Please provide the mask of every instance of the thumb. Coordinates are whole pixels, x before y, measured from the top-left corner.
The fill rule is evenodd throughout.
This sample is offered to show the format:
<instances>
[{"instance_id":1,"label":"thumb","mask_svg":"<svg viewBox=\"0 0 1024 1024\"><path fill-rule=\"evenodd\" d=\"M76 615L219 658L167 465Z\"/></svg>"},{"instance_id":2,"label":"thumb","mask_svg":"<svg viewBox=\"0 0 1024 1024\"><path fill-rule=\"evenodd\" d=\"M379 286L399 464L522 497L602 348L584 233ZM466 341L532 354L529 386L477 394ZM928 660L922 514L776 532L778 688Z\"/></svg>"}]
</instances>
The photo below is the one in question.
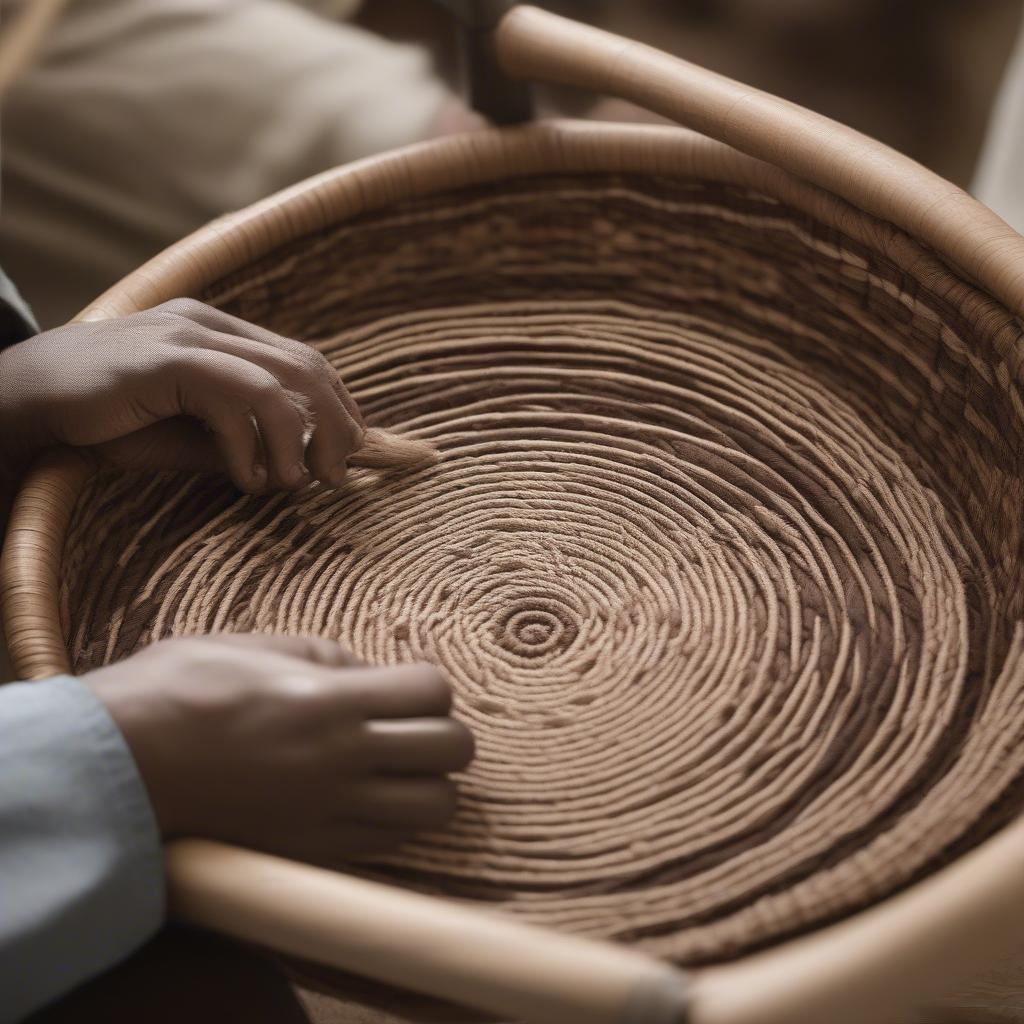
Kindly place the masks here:
<instances>
[{"instance_id":1,"label":"thumb","mask_svg":"<svg viewBox=\"0 0 1024 1024\"><path fill-rule=\"evenodd\" d=\"M363 668L369 666L350 651L335 641L325 637L274 633L217 633L205 635L204 639L211 643L266 651L334 668Z\"/></svg>"}]
</instances>

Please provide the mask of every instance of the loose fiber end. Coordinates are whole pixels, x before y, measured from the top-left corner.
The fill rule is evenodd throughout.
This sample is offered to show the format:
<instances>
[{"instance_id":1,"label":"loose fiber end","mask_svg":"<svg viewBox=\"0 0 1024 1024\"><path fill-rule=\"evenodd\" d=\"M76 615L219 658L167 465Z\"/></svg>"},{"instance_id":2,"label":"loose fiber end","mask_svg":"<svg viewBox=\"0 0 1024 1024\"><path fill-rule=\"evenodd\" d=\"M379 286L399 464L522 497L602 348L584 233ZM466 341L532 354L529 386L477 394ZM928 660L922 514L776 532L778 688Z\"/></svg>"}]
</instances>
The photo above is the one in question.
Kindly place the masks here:
<instances>
[{"instance_id":1,"label":"loose fiber end","mask_svg":"<svg viewBox=\"0 0 1024 1024\"><path fill-rule=\"evenodd\" d=\"M349 466L397 472L411 470L435 464L441 459L437 448L429 442L400 436L379 428L369 428L365 433L363 445L349 456Z\"/></svg>"}]
</instances>

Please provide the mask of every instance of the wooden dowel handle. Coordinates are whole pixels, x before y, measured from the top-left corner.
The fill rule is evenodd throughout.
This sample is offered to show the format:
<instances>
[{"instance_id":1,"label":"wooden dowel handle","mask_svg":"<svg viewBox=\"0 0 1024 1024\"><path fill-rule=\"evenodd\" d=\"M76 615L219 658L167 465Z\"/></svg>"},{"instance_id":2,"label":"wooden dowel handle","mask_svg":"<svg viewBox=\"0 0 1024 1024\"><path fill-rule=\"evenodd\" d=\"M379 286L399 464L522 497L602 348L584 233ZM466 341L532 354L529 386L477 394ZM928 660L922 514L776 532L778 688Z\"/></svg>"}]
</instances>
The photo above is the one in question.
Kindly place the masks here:
<instances>
[{"instance_id":1,"label":"wooden dowel handle","mask_svg":"<svg viewBox=\"0 0 1024 1024\"><path fill-rule=\"evenodd\" d=\"M183 840L170 845L166 851L171 911L175 918L273 948L280 952L366 976L388 984L453 1001L509 1019L524 1020L534 1024L682 1024L686 1018L688 979L684 973L622 948L536 928L496 914L275 857L204 840Z\"/></svg>"},{"instance_id":2,"label":"wooden dowel handle","mask_svg":"<svg viewBox=\"0 0 1024 1024\"><path fill-rule=\"evenodd\" d=\"M958 187L874 139L799 106L640 43L523 4L508 11L496 29L495 52L505 73L529 81L571 86L626 99L797 176L898 227L941 252L951 254L959 267L976 280L985 280L987 288L1017 314L1024 314L1024 239L994 213Z\"/></svg>"},{"instance_id":3,"label":"wooden dowel handle","mask_svg":"<svg viewBox=\"0 0 1024 1024\"><path fill-rule=\"evenodd\" d=\"M758 955L693 973L691 1024L867 1024L925 1018L916 1014L928 999L943 996L983 974L1004 955L1024 951L1024 818L1019 818L992 839L911 888L847 920Z\"/></svg>"}]
</instances>

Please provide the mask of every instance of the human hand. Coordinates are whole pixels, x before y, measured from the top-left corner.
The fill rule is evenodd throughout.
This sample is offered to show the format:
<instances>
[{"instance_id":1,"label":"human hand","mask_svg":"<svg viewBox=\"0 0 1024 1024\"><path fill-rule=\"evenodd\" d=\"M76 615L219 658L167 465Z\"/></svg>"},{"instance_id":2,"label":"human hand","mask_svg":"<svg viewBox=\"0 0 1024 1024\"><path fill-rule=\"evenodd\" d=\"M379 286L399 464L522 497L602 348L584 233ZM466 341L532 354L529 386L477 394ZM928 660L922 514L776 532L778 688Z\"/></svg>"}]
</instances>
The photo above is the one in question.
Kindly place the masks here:
<instances>
[{"instance_id":1,"label":"human hand","mask_svg":"<svg viewBox=\"0 0 1024 1024\"><path fill-rule=\"evenodd\" d=\"M226 470L240 489L251 492L300 488L314 479L337 487L345 477L348 456L362 444L363 428L360 412L333 368L318 351L190 299L179 299L129 317L64 325L0 352L0 438L10 463L27 459L38 450L56 444L91 447L103 460L122 468L168 468L201 472Z\"/></svg>"},{"instance_id":2,"label":"human hand","mask_svg":"<svg viewBox=\"0 0 1024 1024\"><path fill-rule=\"evenodd\" d=\"M122 661L82 677L107 707L133 752L164 835L215 838L321 864L388 848L415 831L443 826L454 812L455 790L446 773L464 769L473 756L473 740L467 728L449 716L450 690L438 671L430 666L367 667L330 640L247 634L163 640Z\"/></svg>"}]
</instances>

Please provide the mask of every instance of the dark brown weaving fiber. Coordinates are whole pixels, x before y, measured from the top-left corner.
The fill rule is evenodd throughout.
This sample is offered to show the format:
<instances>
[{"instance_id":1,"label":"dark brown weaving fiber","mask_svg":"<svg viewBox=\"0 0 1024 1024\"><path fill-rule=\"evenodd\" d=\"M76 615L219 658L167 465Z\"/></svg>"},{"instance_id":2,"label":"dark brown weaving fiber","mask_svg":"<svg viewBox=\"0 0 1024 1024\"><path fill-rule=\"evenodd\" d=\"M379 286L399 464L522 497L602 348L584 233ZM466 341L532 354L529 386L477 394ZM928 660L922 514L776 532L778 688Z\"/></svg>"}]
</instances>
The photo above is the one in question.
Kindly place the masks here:
<instances>
[{"instance_id":1,"label":"dark brown weaving fiber","mask_svg":"<svg viewBox=\"0 0 1024 1024\"><path fill-rule=\"evenodd\" d=\"M1024 723L1022 643L1020 324L893 229L850 215L843 233L768 198L721 185L642 178L537 179L414 202L293 244L211 289L207 301L322 348L352 388L371 422L438 444L441 462L396 478L358 471L343 491L241 499L225 485L166 476L97 479L78 508L65 553L62 614L78 672L169 634L251 629L335 636L369 661L433 660L452 677L458 713L477 731L479 759L463 783L464 807L451 834L426 837L373 871L386 878L488 903L555 927L632 942L687 963L728 957L832 919L885 896L981 838L1020 806Z\"/></svg>"}]
</instances>

